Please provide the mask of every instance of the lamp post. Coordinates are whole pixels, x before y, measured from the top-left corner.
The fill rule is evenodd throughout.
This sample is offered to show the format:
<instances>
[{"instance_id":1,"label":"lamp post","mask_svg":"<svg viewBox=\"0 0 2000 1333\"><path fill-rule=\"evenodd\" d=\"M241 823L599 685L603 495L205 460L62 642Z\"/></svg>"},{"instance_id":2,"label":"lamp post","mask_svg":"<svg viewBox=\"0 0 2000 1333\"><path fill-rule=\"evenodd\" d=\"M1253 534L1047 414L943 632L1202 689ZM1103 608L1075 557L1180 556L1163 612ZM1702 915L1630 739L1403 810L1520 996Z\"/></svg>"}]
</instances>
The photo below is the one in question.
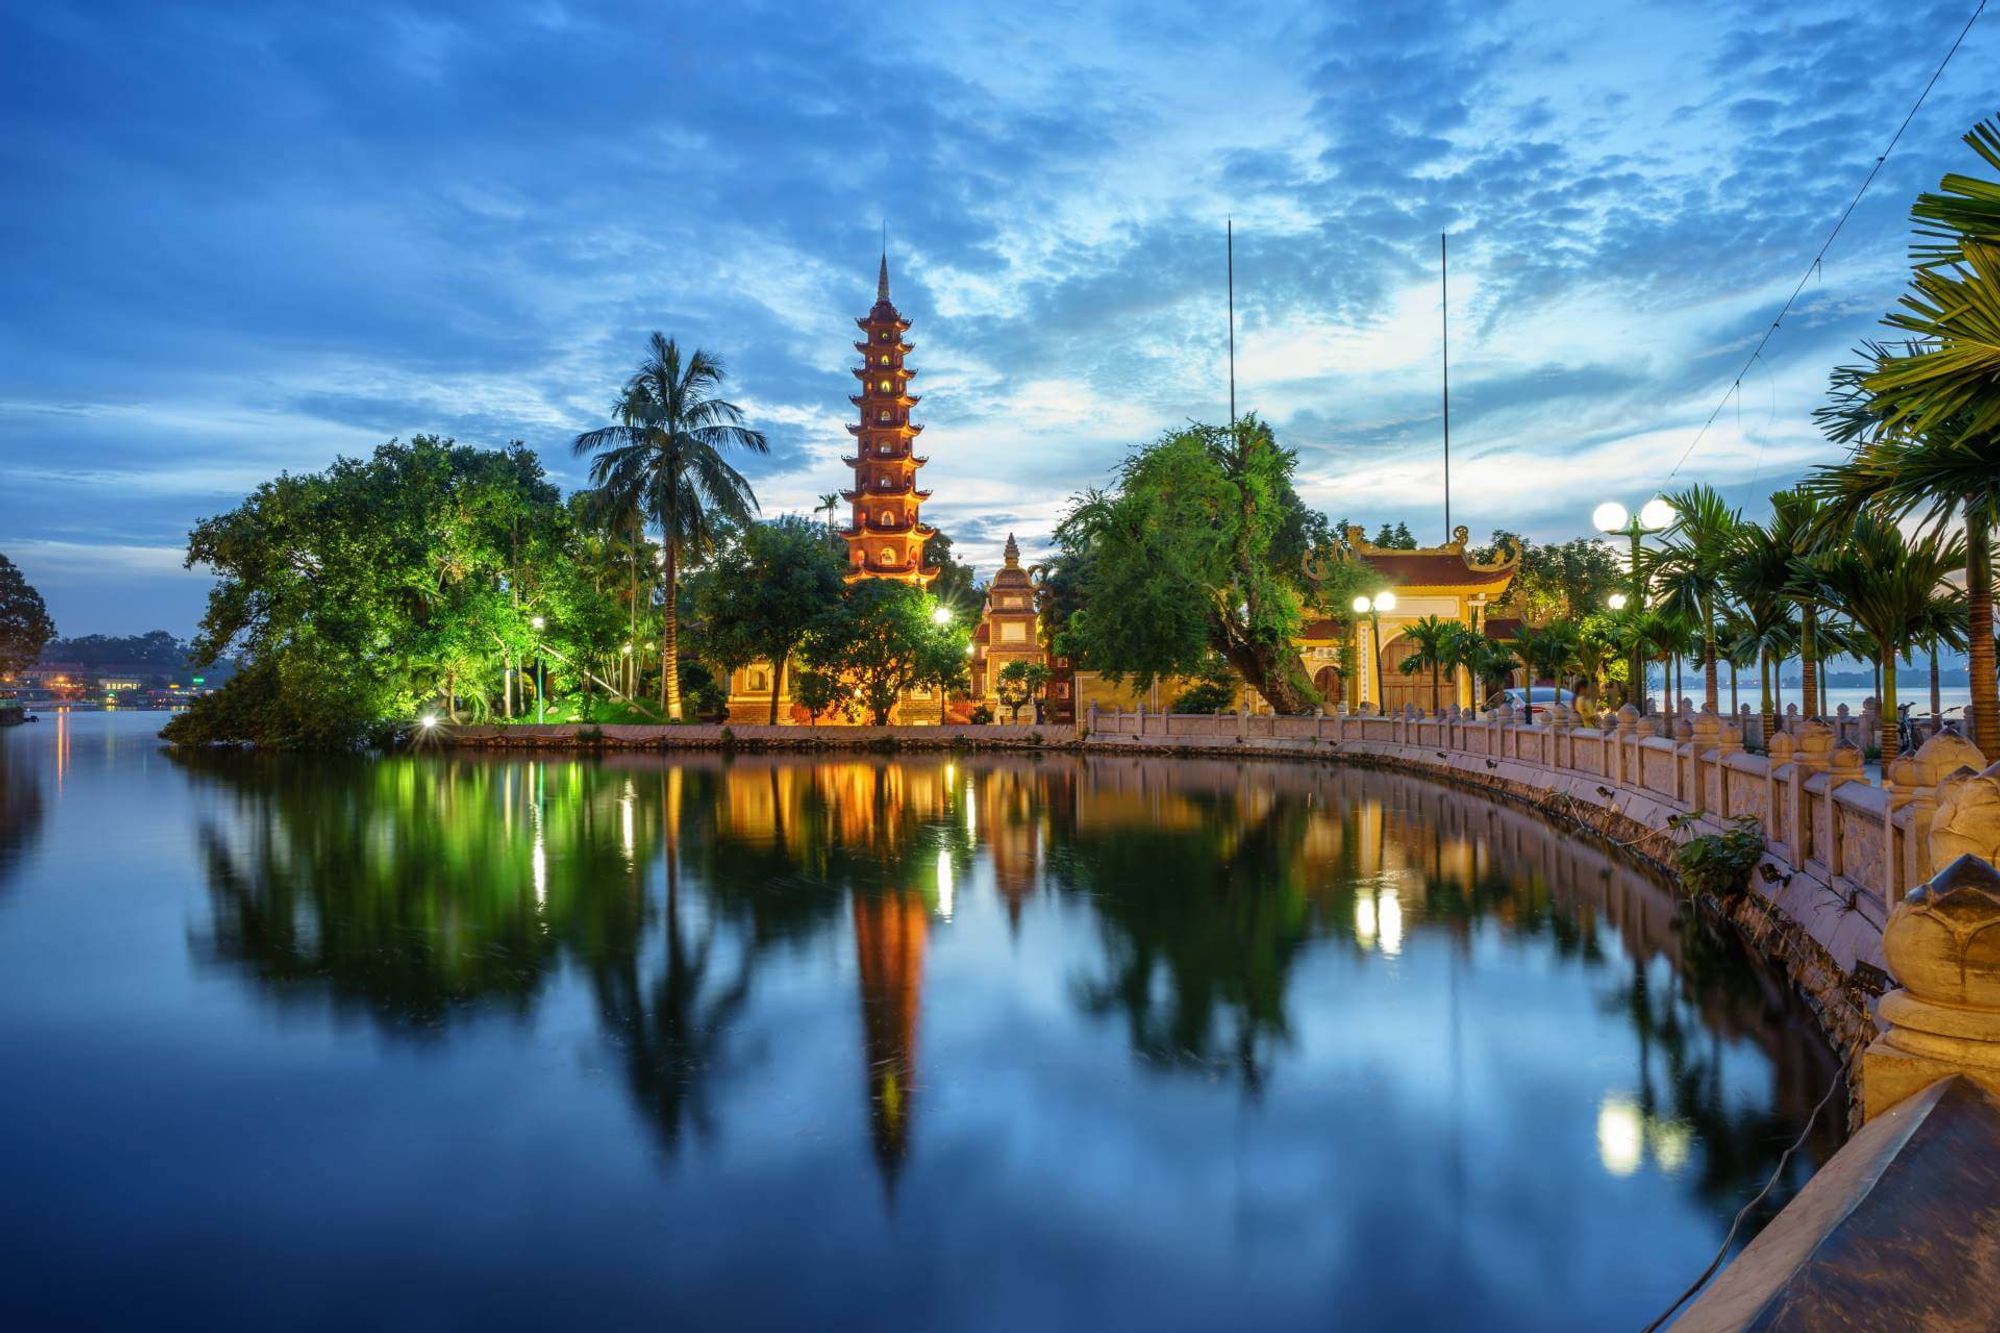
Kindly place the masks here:
<instances>
[{"instance_id":1,"label":"lamp post","mask_svg":"<svg viewBox=\"0 0 2000 1333\"><path fill-rule=\"evenodd\" d=\"M1375 669L1376 695L1380 696L1383 692L1380 622L1380 614L1385 611L1393 611L1398 603L1394 591L1384 590L1371 597L1357 595L1351 606L1356 613L1368 615L1370 619L1372 643L1372 656ZM1383 700L1378 696L1374 701L1381 707Z\"/></svg>"},{"instance_id":2,"label":"lamp post","mask_svg":"<svg viewBox=\"0 0 2000 1333\"><path fill-rule=\"evenodd\" d=\"M537 615L530 618L531 627L537 632L537 643L535 653L535 675L537 691L537 725L543 724L544 719L545 673L541 657L540 633L544 630L546 623L544 617Z\"/></svg>"},{"instance_id":3,"label":"lamp post","mask_svg":"<svg viewBox=\"0 0 2000 1333\"><path fill-rule=\"evenodd\" d=\"M1646 608L1644 578L1641 570L1642 538L1645 533L1659 531L1671 526L1678 516L1673 506L1664 497L1656 496L1644 505L1636 515L1630 515L1623 505L1609 501L1599 505L1592 513L1593 526L1608 535L1623 535L1629 537L1631 550L1629 573L1631 588L1629 597L1617 593L1611 601L1612 610L1624 610L1628 605L1635 615ZM1645 668L1642 646L1634 632L1630 648L1628 678L1635 695L1634 701L1642 714L1646 712Z\"/></svg>"},{"instance_id":4,"label":"lamp post","mask_svg":"<svg viewBox=\"0 0 2000 1333\"><path fill-rule=\"evenodd\" d=\"M952 624L954 617L950 607L941 603L932 608L931 616L932 624L942 631ZM939 709L938 726L946 725L946 695L945 678L941 671L938 684L939 696Z\"/></svg>"}]
</instances>

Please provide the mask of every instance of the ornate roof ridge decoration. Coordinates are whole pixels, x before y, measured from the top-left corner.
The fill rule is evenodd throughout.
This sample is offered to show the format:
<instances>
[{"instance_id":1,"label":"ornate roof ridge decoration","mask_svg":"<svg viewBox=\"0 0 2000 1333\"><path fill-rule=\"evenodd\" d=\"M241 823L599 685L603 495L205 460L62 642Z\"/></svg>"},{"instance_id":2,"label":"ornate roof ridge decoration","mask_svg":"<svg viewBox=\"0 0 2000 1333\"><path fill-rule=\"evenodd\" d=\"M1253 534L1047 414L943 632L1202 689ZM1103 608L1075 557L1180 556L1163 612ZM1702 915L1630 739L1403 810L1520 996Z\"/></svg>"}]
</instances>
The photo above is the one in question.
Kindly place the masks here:
<instances>
[{"instance_id":1,"label":"ornate roof ridge decoration","mask_svg":"<svg viewBox=\"0 0 2000 1333\"><path fill-rule=\"evenodd\" d=\"M1342 533L1353 554L1364 559L1379 557L1390 559L1418 557L1458 556L1469 573L1490 574L1514 571L1520 563L1523 554L1521 544L1511 537L1505 542L1506 549L1499 559L1489 562L1478 561L1468 553L1469 529L1463 525L1455 527L1451 540L1439 546L1408 549L1379 546L1367 540L1363 528L1349 523Z\"/></svg>"}]
</instances>

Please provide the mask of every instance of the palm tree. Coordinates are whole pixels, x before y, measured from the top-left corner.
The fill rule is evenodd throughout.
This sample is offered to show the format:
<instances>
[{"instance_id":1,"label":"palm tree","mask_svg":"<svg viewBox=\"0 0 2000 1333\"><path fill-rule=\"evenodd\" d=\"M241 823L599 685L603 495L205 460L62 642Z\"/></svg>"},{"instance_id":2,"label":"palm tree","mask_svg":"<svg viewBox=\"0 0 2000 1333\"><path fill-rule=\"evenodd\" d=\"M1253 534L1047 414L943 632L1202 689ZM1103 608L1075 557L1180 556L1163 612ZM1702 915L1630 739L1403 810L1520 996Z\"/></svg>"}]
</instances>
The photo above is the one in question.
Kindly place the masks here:
<instances>
[{"instance_id":1,"label":"palm tree","mask_svg":"<svg viewBox=\"0 0 2000 1333\"><path fill-rule=\"evenodd\" d=\"M579 434L572 446L578 455L595 454L590 471L592 483L628 500L660 528L662 548L661 703L671 721L682 720L678 656L677 588L683 563L704 556L714 543L718 522L750 523L758 507L750 485L723 457L723 449L736 447L762 454L769 450L763 433L744 427L741 409L716 395L726 375L720 360L697 348L684 358L676 342L656 332L650 337L649 354L627 384L615 411L619 424Z\"/></svg>"},{"instance_id":2,"label":"palm tree","mask_svg":"<svg viewBox=\"0 0 2000 1333\"><path fill-rule=\"evenodd\" d=\"M1413 644L1413 650L1401 663L1400 670L1407 674L1414 674L1426 668L1431 672L1432 714L1440 712L1440 671L1447 665L1446 657L1457 632L1464 628L1456 622L1444 620L1434 614L1425 616L1402 627L1403 636Z\"/></svg>"},{"instance_id":3,"label":"palm tree","mask_svg":"<svg viewBox=\"0 0 2000 1333\"><path fill-rule=\"evenodd\" d=\"M1539 675L1546 675L1559 686L1568 671L1580 637L1575 625L1567 622L1556 622L1541 628L1524 626L1508 645L1525 668L1526 684L1524 695L1530 718L1533 712L1531 689Z\"/></svg>"},{"instance_id":4,"label":"palm tree","mask_svg":"<svg viewBox=\"0 0 2000 1333\"><path fill-rule=\"evenodd\" d=\"M1819 574L1829 595L1868 636L1880 674L1881 757L1885 763L1899 751L1896 675L1896 658L1933 628L1939 619L1958 614L1962 598L1945 580L1964 568L1966 549L1962 536L1933 529L1907 541L1893 521L1865 511L1847 527L1837 550L1819 564Z\"/></svg>"},{"instance_id":5,"label":"palm tree","mask_svg":"<svg viewBox=\"0 0 2000 1333\"><path fill-rule=\"evenodd\" d=\"M819 502L815 507L814 513L823 512L827 514L827 527L829 540L838 540L835 523L841 499L839 492L820 493L818 498Z\"/></svg>"},{"instance_id":6,"label":"palm tree","mask_svg":"<svg viewBox=\"0 0 2000 1333\"><path fill-rule=\"evenodd\" d=\"M1666 606L1695 624L1701 631L1705 702L1710 709L1718 707L1717 624L1720 605L1727 594L1727 577L1742 520L1739 512L1729 508L1717 491L1705 485L1696 485L1668 497L1678 516L1661 547L1651 555L1651 582L1662 589Z\"/></svg>"},{"instance_id":7,"label":"palm tree","mask_svg":"<svg viewBox=\"0 0 2000 1333\"><path fill-rule=\"evenodd\" d=\"M1747 649L1753 649L1760 669L1760 745L1775 732L1783 661L1796 646L1798 621L1791 610L1799 602L1799 579L1794 566L1798 512L1811 507L1790 491L1772 496L1773 516L1770 526L1745 521L1738 530L1736 547L1724 580L1741 610L1742 622L1738 641Z\"/></svg>"},{"instance_id":8,"label":"palm tree","mask_svg":"<svg viewBox=\"0 0 2000 1333\"><path fill-rule=\"evenodd\" d=\"M2000 679L1994 645L1992 544L2000 516L2000 189L1992 182L1954 174L1944 177L1939 191L1920 195L1911 212L1920 236L1910 290L1885 322L1913 339L1899 348L1870 346L1867 366L1844 368L1835 375L1836 402L1820 415L1833 438L1862 441L1848 463L1822 471L1817 484L1850 503L1875 504L1892 516L1919 515L1931 527L1962 520L1966 539L1965 579L1974 742L1988 759L2000 758ZM2000 121L1977 124L1964 140L1989 166L2000 171Z\"/></svg>"}]
</instances>

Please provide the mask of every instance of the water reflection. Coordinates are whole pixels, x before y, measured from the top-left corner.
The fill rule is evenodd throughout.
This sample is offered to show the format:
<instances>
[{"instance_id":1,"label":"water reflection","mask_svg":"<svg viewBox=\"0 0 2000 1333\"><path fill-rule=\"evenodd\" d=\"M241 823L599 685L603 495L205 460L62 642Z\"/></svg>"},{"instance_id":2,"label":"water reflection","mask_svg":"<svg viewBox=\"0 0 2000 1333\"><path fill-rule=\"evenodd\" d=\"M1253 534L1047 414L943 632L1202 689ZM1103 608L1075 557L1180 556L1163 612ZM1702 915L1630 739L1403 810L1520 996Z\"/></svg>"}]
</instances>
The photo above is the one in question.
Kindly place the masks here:
<instances>
[{"instance_id":1,"label":"water reflection","mask_svg":"<svg viewBox=\"0 0 2000 1333\"><path fill-rule=\"evenodd\" d=\"M403 1243L518 1290L541 1263L650 1274L696 1324L880 1321L886 1308L927 1326L1322 1324L1341 1311L1372 1324L1594 1328L1642 1321L1697 1269L1833 1076L1833 1061L1784 987L1649 882L1525 814L1408 778L1316 767L1102 760L412 759L336 762L119 751L84 727L0 771L0 956L0 1023L41 1098L87 1067L66 1115L105 1118L88 1152L62 1156L64 1112L0 1104L0 1143L53 1165L20 1206L66 1222L0 1231L31 1261L61 1243L94 1257L131 1226L130 1198L155 1200L163 1236L209 1234L213 1219L157 1202L215 1198L285 1282L325 1238L336 1253L396 1215L413 1219ZM118 898L88 872L105 829L154 815L152 878ZM161 1097L186 1101L166 1152L100 1168L100 1143L148 1120ZM236 1281L189 1259L196 1311ZM349 1177L366 1208L328 1212ZM1798 1175L1838 1140L1824 1125ZM95 1169L107 1202L84 1208Z\"/></svg>"}]
</instances>

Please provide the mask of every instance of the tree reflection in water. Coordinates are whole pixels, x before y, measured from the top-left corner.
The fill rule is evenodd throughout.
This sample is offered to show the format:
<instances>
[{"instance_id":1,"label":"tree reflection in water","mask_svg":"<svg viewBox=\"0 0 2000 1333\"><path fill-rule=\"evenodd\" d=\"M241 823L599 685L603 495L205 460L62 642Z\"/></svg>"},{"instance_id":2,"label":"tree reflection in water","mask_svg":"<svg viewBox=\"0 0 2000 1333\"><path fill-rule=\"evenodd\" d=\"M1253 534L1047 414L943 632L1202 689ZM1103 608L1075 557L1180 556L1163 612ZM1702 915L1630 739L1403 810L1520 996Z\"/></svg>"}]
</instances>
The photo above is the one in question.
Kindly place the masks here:
<instances>
[{"instance_id":1,"label":"tree reflection in water","mask_svg":"<svg viewBox=\"0 0 2000 1333\"><path fill-rule=\"evenodd\" d=\"M1402 776L1319 767L1137 761L667 759L635 755L588 761L439 757L341 761L202 756L178 761L221 792L226 806L199 829L209 883L209 921L192 942L201 958L243 974L279 1002L327 1003L398 1038L431 1039L479 1016L530 1014L566 964L581 972L631 1095L670 1155L726 1126L737 1074L787 1051L782 1031L751 1040L763 965L823 966L830 941L848 961L868 1126L877 1169L892 1187L918 1139L925 972L971 885L989 893L1017 947L1041 893L1092 916L1096 948L1070 976L1072 1000L1086 1022L1115 1021L1146 1066L1232 1081L1254 1096L1282 1077L1295 1042L1293 976L1314 950L1335 950L1364 966L1385 965L1420 939L1447 943L1453 1051L1459 1039L1458 979L1486 935L1544 941L1556 964L1602 978L1601 1003L1633 1032L1637 1074L1630 1104L1607 1102L1600 1124L1607 1171L1646 1151L1670 1169L1699 1152L1691 1188L1720 1204L1755 1187L1833 1073L1832 1055L1795 1032L1797 1004L1729 938L1682 916L1664 890L1526 814ZM1767 1099L1732 1094L1724 1057L1747 1041L1768 1057L1775 1082ZM1821 1160L1840 1138L1829 1124L1814 1143Z\"/></svg>"}]
</instances>

